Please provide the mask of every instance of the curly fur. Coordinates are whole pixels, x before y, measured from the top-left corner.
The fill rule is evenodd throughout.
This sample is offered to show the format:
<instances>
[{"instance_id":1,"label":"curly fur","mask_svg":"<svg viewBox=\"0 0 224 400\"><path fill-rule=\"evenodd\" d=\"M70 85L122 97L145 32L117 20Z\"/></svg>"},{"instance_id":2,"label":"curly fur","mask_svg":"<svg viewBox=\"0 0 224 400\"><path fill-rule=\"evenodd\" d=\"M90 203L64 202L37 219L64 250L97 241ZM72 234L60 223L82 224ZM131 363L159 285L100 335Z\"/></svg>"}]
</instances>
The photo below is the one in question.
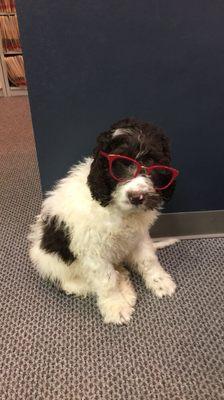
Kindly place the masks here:
<instances>
[{"instance_id":1,"label":"curly fur","mask_svg":"<svg viewBox=\"0 0 224 400\"><path fill-rule=\"evenodd\" d=\"M135 178L123 184L118 183L110 176L106 159L99 154L100 150L116 154L124 154L137 159L143 163L158 162L169 165L171 160L169 142L162 130L151 123L146 123L127 118L115 124L106 132L100 134L92 157L86 159L81 163L73 167L65 178L59 181L43 202L41 211L32 227L30 235L30 258L42 276L60 284L61 288L69 294L84 295L91 293L96 294L99 307L105 322L109 322L121 324L130 321L136 299L136 294L128 276L128 271L122 267L126 264L139 271L143 277L147 286L156 296L170 295L174 293L175 285L171 278L162 268L156 255L154 246L148 231L158 216L161 207L165 198L169 198L173 189L160 193L156 193L150 178L143 175ZM132 204L129 200L128 193L144 193L144 203L138 206Z\"/></svg>"}]
</instances>

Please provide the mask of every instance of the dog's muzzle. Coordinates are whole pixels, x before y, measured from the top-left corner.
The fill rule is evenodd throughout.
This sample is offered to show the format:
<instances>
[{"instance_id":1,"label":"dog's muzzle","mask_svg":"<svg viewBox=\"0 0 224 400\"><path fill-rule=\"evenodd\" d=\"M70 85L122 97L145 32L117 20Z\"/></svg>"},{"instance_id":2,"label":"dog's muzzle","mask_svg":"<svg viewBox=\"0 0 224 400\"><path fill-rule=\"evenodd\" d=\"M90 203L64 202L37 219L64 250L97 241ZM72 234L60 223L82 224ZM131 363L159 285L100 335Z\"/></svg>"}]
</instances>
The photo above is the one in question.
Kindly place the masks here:
<instances>
[{"instance_id":1,"label":"dog's muzzle","mask_svg":"<svg viewBox=\"0 0 224 400\"><path fill-rule=\"evenodd\" d=\"M155 193L144 192L140 191L131 191L127 193L127 196L129 201L133 206L138 207L142 206L146 209L154 209L158 207L161 203L161 200L159 195Z\"/></svg>"}]
</instances>

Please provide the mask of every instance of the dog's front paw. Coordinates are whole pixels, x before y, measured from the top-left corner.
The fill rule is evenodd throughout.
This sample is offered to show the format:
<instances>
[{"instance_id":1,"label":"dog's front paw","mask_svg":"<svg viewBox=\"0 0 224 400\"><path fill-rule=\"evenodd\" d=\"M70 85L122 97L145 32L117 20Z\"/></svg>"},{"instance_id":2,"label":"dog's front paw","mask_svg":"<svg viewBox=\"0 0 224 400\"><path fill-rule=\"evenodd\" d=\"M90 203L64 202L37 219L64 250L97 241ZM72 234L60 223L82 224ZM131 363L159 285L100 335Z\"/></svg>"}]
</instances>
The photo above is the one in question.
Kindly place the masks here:
<instances>
[{"instance_id":1,"label":"dog's front paw","mask_svg":"<svg viewBox=\"0 0 224 400\"><path fill-rule=\"evenodd\" d=\"M105 323L124 324L128 323L135 308L131 306L122 296L123 295L117 295L115 299L115 297L106 299L103 303L101 302L100 306L100 310L103 317Z\"/></svg>"},{"instance_id":2,"label":"dog's front paw","mask_svg":"<svg viewBox=\"0 0 224 400\"><path fill-rule=\"evenodd\" d=\"M122 286L121 290L115 292L106 297L100 297L98 300L98 304L105 323L121 324L125 324L129 322L132 314L134 310L134 306L136 301L136 294L134 290L130 284L126 282L122 282ZM125 288L125 283L128 285Z\"/></svg>"},{"instance_id":3,"label":"dog's front paw","mask_svg":"<svg viewBox=\"0 0 224 400\"><path fill-rule=\"evenodd\" d=\"M164 271L159 271L148 278L146 282L147 287L151 289L156 296L162 298L160 297L167 296L172 296L174 293L176 289L176 285L169 274Z\"/></svg>"}]
</instances>

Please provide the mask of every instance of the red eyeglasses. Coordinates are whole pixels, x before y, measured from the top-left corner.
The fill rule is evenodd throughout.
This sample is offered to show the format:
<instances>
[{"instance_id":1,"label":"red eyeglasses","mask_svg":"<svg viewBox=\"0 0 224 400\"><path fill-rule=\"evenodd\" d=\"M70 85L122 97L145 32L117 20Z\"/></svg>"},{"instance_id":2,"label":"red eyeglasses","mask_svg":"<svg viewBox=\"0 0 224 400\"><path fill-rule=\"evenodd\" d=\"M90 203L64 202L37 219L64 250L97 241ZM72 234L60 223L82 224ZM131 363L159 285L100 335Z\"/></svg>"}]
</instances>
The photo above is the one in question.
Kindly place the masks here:
<instances>
[{"instance_id":1,"label":"red eyeglasses","mask_svg":"<svg viewBox=\"0 0 224 400\"><path fill-rule=\"evenodd\" d=\"M109 167L109 171L112 178L120 182L124 182L134 178L138 176L142 171L151 177L153 183L156 190L163 190L168 188L173 182L179 174L179 171L171 167L164 165L153 165L148 167L141 164L137 161L127 156L122 155L110 154L100 151L100 155L108 159Z\"/></svg>"}]
</instances>

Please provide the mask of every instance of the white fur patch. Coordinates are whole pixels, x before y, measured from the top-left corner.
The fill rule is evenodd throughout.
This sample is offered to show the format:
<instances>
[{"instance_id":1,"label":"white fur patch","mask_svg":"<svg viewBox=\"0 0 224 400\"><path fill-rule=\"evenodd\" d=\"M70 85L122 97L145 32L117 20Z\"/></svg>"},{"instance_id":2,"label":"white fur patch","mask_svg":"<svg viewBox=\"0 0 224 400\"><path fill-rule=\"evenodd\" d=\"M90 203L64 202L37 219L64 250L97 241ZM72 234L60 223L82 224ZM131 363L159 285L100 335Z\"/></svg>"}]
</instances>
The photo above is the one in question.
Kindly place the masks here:
<instances>
[{"instance_id":1,"label":"white fur patch","mask_svg":"<svg viewBox=\"0 0 224 400\"><path fill-rule=\"evenodd\" d=\"M120 136L118 135L130 134L132 131L130 129L126 128L127 129L123 128L118 128L120 129L116 129L113 134L113 137Z\"/></svg>"}]
</instances>

